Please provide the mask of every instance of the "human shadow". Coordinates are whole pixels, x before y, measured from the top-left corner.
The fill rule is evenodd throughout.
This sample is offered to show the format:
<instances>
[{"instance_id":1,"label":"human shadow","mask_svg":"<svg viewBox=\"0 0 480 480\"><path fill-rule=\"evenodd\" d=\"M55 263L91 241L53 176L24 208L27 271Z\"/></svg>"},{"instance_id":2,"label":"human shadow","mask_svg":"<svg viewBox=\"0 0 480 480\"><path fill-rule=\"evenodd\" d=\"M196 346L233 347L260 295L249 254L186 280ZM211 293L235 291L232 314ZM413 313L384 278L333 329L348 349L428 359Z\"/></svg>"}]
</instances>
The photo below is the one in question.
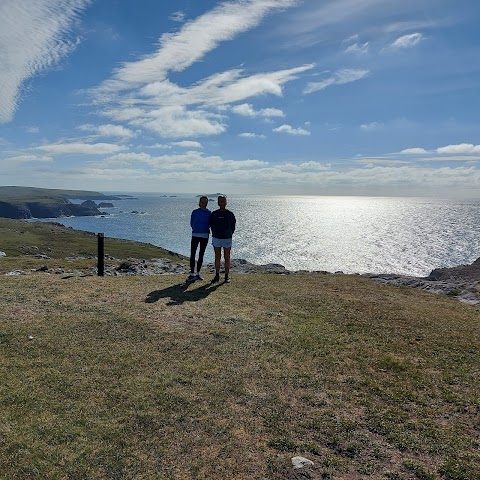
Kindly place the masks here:
<instances>
[{"instance_id":1,"label":"human shadow","mask_svg":"<svg viewBox=\"0 0 480 480\"><path fill-rule=\"evenodd\" d=\"M193 289L188 289L192 284L183 281L182 283L171 286L161 290L157 290L150 292L145 300L145 303L153 303L158 301L163 298L170 298L170 301L165 305L179 305L185 302L194 302L205 298L217 289L217 288L224 283L211 284L211 283L204 284L197 288Z\"/></svg>"}]
</instances>

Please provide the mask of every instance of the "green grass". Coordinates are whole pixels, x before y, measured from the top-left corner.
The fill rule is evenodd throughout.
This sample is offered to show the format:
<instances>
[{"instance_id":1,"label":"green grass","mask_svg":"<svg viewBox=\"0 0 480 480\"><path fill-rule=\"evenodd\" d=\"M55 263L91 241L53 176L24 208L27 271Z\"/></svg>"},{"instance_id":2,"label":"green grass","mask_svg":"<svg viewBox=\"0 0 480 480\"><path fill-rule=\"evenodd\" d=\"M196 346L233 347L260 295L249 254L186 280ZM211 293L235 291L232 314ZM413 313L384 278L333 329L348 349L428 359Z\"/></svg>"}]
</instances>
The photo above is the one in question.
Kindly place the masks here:
<instances>
[{"instance_id":1,"label":"green grass","mask_svg":"<svg viewBox=\"0 0 480 480\"><path fill-rule=\"evenodd\" d=\"M167 275L148 277L76 277L64 279L46 273L20 277L0 277L0 476L7 479L316 479L417 479L472 480L480 478L479 309L442 296L385 286L354 276L308 274L288 275L236 275L231 285L185 284L183 276ZM303 455L315 462L306 477L291 468L291 456Z\"/></svg>"},{"instance_id":2,"label":"green grass","mask_svg":"<svg viewBox=\"0 0 480 480\"><path fill-rule=\"evenodd\" d=\"M81 268L90 268L96 265L96 258L98 250L97 237L92 233L79 231L65 227L58 223L34 222L13 220L0 217L0 250L6 253L7 257L0 257L0 274L15 269L26 269L37 268L41 265L46 265L50 268L57 267L65 267L70 269ZM164 257L181 263L185 261L184 257L153 245L111 238L104 238L105 254L119 260L131 258L147 259ZM83 257L86 259L73 262L64 259L73 257ZM34 258L37 255L47 255L51 260Z\"/></svg>"}]
</instances>

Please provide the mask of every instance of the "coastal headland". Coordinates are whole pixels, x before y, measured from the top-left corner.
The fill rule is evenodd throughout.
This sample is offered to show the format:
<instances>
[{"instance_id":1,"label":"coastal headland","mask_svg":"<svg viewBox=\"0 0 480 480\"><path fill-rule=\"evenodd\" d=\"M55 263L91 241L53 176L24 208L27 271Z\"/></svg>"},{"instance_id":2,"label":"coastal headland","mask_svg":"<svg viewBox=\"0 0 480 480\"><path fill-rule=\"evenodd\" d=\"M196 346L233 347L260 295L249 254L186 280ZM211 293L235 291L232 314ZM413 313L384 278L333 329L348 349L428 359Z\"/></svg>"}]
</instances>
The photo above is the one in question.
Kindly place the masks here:
<instances>
[{"instance_id":1,"label":"coastal headland","mask_svg":"<svg viewBox=\"0 0 480 480\"><path fill-rule=\"evenodd\" d=\"M102 202L109 200L120 200L126 198L126 196L106 195L98 192L77 190L47 189L32 187L10 186L0 186L0 217L16 219L43 218L56 218L68 216L88 216L105 214L98 209L99 205L95 204L94 200L99 200ZM79 204L71 201L73 199L84 201Z\"/></svg>"}]
</instances>

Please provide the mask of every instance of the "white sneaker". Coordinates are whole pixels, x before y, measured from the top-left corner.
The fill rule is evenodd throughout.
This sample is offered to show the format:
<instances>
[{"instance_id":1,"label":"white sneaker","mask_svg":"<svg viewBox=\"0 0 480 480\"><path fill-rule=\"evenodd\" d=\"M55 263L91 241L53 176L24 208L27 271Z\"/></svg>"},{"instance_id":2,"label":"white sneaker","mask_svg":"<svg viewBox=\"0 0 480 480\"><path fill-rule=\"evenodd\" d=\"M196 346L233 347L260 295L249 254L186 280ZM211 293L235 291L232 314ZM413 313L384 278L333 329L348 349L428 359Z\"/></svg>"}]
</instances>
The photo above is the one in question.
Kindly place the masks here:
<instances>
[{"instance_id":1,"label":"white sneaker","mask_svg":"<svg viewBox=\"0 0 480 480\"><path fill-rule=\"evenodd\" d=\"M197 280L204 280L202 276L201 277L200 273L196 273L195 276Z\"/></svg>"}]
</instances>

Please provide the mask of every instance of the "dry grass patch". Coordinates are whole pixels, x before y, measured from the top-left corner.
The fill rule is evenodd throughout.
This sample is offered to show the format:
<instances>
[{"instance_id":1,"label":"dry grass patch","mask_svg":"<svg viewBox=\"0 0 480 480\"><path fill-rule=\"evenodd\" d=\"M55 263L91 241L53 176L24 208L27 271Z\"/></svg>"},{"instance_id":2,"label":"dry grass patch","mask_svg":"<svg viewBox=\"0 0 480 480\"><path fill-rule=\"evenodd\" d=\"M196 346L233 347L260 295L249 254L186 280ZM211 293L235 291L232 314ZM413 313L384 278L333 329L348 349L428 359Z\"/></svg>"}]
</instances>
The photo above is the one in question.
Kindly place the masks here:
<instances>
[{"instance_id":1,"label":"dry grass patch","mask_svg":"<svg viewBox=\"0 0 480 480\"><path fill-rule=\"evenodd\" d=\"M179 276L135 277L82 277L63 279L43 273L25 277L1 277L0 346L0 471L10 479L40 478L145 479L281 479L285 478L340 479L430 479L471 480L480 478L479 433L479 310L442 297L380 285L354 276L318 275L236 275L232 284L214 286L198 282L187 286ZM295 455L304 455L315 462L314 468L294 472L289 459Z\"/></svg>"}]
</instances>

